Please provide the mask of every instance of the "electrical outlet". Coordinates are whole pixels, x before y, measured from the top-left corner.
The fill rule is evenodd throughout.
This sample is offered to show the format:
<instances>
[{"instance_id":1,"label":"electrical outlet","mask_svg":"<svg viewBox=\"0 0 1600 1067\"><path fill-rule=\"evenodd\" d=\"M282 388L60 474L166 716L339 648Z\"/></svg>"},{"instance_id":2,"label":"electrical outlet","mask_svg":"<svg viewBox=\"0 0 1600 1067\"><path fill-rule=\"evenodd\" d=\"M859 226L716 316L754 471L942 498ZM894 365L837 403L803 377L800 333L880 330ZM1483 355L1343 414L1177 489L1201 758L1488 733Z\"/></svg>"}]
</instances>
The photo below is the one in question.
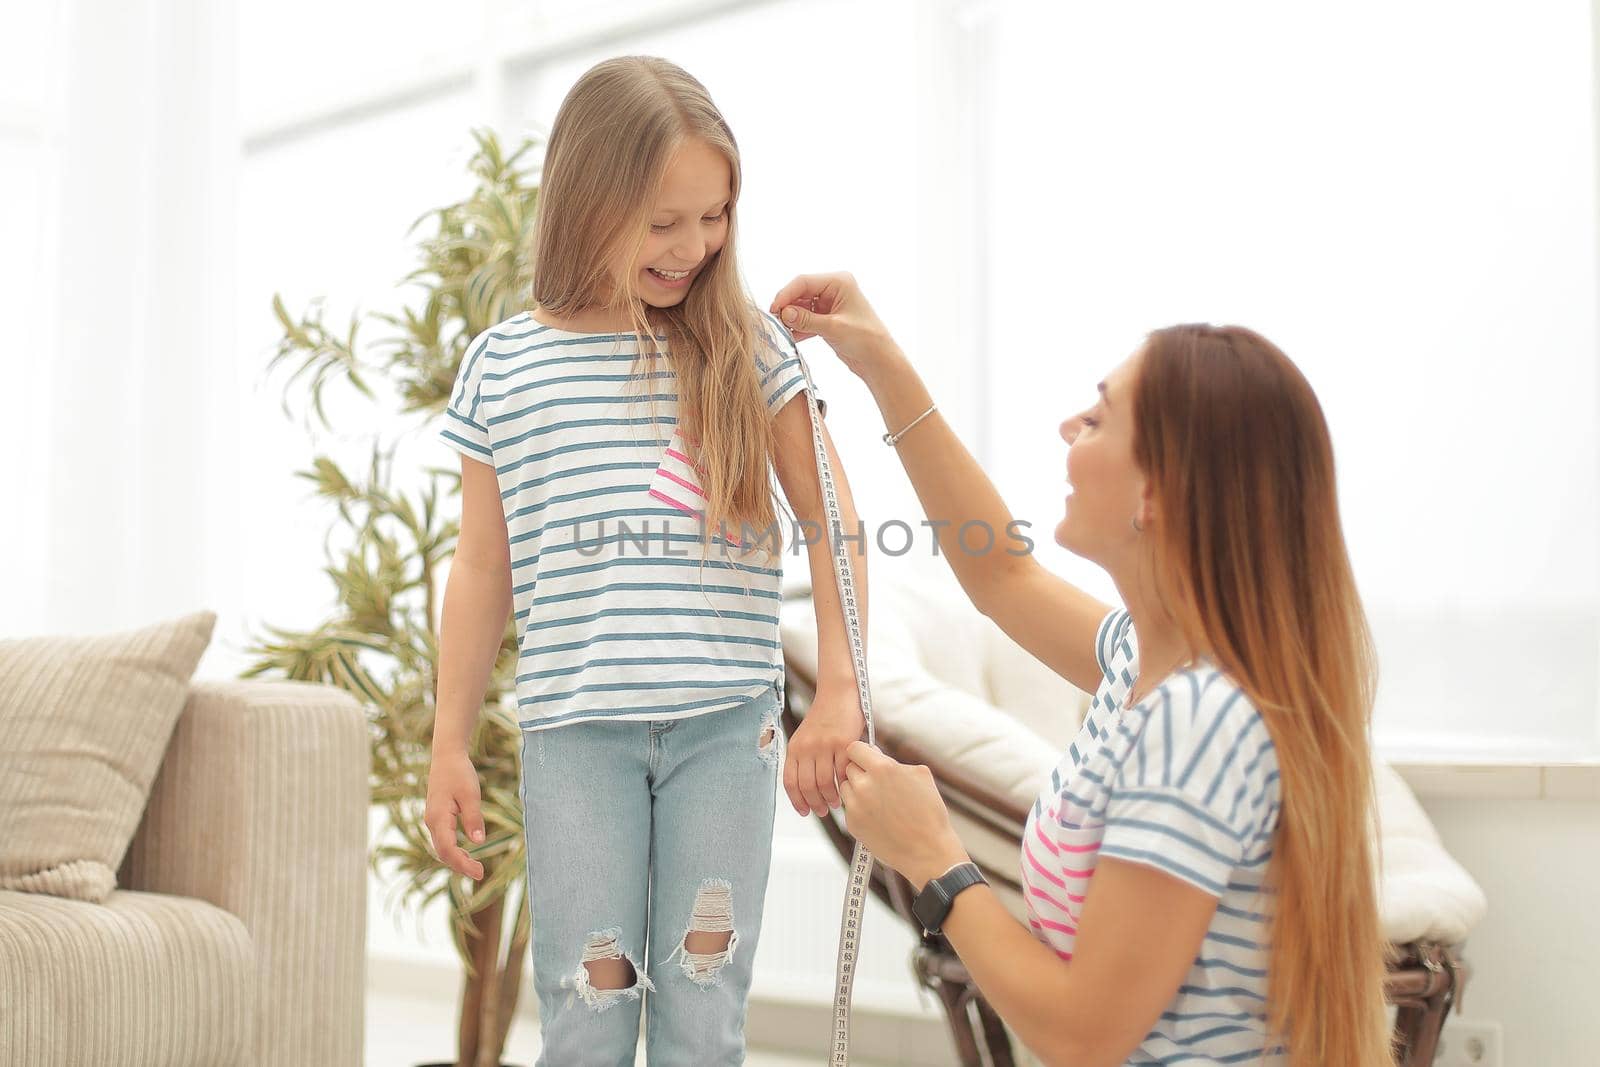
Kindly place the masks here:
<instances>
[{"instance_id":1,"label":"electrical outlet","mask_svg":"<svg viewBox=\"0 0 1600 1067\"><path fill-rule=\"evenodd\" d=\"M1433 1067L1504 1067L1501 1024L1453 1015L1443 1027Z\"/></svg>"}]
</instances>

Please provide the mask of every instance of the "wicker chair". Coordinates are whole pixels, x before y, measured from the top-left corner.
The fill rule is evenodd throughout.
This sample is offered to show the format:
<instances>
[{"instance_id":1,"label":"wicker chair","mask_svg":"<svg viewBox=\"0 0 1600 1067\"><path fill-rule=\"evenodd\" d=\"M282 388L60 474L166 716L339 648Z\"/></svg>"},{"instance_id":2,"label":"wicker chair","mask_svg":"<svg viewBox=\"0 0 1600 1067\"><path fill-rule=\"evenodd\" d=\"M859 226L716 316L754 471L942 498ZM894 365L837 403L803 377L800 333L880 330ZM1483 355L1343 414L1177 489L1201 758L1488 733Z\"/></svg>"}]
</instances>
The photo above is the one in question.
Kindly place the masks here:
<instances>
[{"instance_id":1,"label":"wicker chair","mask_svg":"<svg viewBox=\"0 0 1600 1067\"><path fill-rule=\"evenodd\" d=\"M963 1067L1013 1067L1016 1062L1007 1029L976 986L956 953L942 936L925 934L911 912L912 889L903 877L875 863L870 886L874 895L904 920L921 939L911 964L918 981L939 1000L945 1013L954 1047ZM880 726L877 743L896 760L930 766L959 835L984 874L1014 914L1020 914L1022 895L1016 864L1028 809L1013 797L1004 796L952 762L934 757L925 746L904 737L887 736ZM1395 1008L1394 1039L1401 1067L1420 1067L1433 1061L1441 1028L1452 1005L1459 1001L1469 970L1454 946L1421 940L1394 945L1385 985L1386 999ZM793 735L815 690L804 655L787 655L782 721L787 734ZM833 814L816 817L833 846L848 865L854 843ZM810 615L800 626L785 625L786 644L810 625Z\"/></svg>"}]
</instances>

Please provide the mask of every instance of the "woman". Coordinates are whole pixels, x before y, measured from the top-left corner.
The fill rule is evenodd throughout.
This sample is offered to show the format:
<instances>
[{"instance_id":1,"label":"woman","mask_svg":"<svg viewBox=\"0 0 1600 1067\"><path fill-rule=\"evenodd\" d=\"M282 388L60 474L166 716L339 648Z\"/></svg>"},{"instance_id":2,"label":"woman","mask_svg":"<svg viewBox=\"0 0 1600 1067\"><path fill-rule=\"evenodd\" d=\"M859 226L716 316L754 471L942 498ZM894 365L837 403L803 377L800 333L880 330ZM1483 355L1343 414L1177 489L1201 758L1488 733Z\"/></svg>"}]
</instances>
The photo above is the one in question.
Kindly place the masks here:
<instances>
[{"instance_id":1,"label":"woman","mask_svg":"<svg viewBox=\"0 0 1600 1067\"><path fill-rule=\"evenodd\" d=\"M854 744L840 793L850 831L919 889L919 916L946 935L990 1003L1029 1047L1053 1065L1196 1062L1354 1065L1391 1064L1381 986L1383 962L1370 840L1371 770L1367 732L1374 680L1373 654L1340 529L1330 439L1318 402L1296 367L1267 340L1245 329L1190 325L1159 330L1099 384L1094 406L1062 422L1070 490L1055 541L1107 570L1127 610L1114 610L1023 556L961 552L957 533L970 520L1002 530L1012 518L991 482L938 414L923 383L848 274L797 277L772 304L798 339L821 335L875 396L895 447L958 579L976 608L1058 673L1095 697L1082 729L1038 798L1026 826L1021 864L1030 928L1019 925L985 884L976 884L927 768L903 766L863 743Z\"/></svg>"}]
</instances>

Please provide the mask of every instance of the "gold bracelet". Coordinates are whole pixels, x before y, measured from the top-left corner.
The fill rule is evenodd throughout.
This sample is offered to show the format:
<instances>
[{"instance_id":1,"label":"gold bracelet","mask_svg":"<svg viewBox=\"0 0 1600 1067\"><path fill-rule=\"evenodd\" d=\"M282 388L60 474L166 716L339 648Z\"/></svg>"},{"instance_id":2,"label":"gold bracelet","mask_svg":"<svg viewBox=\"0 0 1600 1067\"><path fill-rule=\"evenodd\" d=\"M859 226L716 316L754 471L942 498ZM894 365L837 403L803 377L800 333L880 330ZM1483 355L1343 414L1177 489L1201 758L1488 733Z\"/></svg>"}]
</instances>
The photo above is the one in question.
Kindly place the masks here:
<instances>
[{"instance_id":1,"label":"gold bracelet","mask_svg":"<svg viewBox=\"0 0 1600 1067\"><path fill-rule=\"evenodd\" d=\"M901 437L919 422L938 408L936 402L899 431L892 434L886 433L881 436L885 443L892 446L896 444Z\"/></svg>"}]
</instances>

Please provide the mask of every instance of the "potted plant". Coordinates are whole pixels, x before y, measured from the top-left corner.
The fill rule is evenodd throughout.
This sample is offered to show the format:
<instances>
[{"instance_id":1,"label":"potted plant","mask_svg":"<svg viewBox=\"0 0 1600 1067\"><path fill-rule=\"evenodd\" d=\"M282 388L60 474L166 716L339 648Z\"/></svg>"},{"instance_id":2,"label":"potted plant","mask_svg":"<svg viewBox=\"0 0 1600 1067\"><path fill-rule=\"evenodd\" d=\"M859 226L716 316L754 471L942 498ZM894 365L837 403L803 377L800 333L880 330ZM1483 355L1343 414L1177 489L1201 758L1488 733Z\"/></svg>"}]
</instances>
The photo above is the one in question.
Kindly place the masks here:
<instances>
[{"instance_id":1,"label":"potted plant","mask_svg":"<svg viewBox=\"0 0 1600 1067\"><path fill-rule=\"evenodd\" d=\"M310 469L298 472L332 508L325 571L337 594L336 611L311 631L269 627L249 647L255 659L245 676L277 676L333 684L353 694L367 709L371 747L371 800L384 811L400 842L376 848L368 859L372 870L396 879L400 905L420 908L443 894L450 901L450 931L464 968L457 1037L457 1067L497 1067L521 991L530 930L519 779L520 733L515 715L501 704L514 691L515 631L508 627L468 752L480 776L486 841L468 849L485 867L480 883L455 875L434 858L423 819L430 760L442 585L436 576L457 541L459 508L441 509L441 501L460 492L460 470L402 468L410 489L396 485L395 446L403 435L371 439L370 460L360 473L347 471L326 454L317 454ZM413 224L421 263L403 282L420 289L420 297L400 314L358 315L342 333L325 325L320 301L295 317L275 295L274 309L283 332L269 367L294 366L285 388L285 410L296 394L306 401L308 414L328 429L323 390L340 381L375 403L393 403L414 430L442 412L471 338L526 306L531 274L531 227L538 186L522 163L533 142L506 156L492 132L477 131L470 167L476 186L465 199L426 213ZM383 335L369 344L357 335L373 322ZM381 399L373 383L387 384Z\"/></svg>"}]
</instances>

